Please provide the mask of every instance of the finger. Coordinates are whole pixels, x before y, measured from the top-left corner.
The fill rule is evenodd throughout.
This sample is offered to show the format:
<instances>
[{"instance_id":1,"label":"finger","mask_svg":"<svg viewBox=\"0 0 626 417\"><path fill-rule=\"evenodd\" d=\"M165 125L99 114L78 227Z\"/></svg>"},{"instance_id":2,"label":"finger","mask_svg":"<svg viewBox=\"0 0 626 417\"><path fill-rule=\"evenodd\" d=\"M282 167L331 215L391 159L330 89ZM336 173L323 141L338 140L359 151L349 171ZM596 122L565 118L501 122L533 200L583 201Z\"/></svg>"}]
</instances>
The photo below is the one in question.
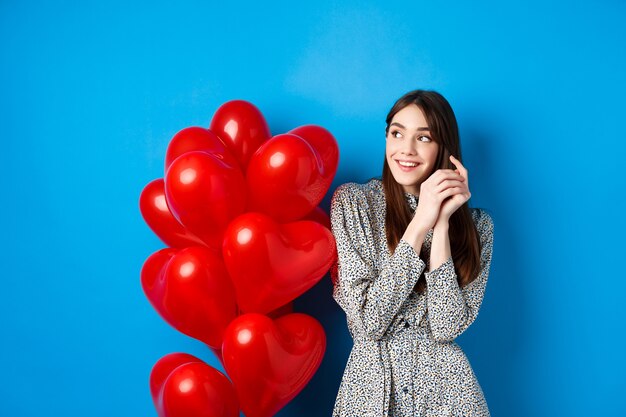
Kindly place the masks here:
<instances>
[{"instance_id":1,"label":"finger","mask_svg":"<svg viewBox=\"0 0 626 417\"><path fill-rule=\"evenodd\" d=\"M465 182L468 183L468 177L467 172L466 170L456 169L455 172L462 177Z\"/></svg>"},{"instance_id":2,"label":"finger","mask_svg":"<svg viewBox=\"0 0 626 417\"><path fill-rule=\"evenodd\" d=\"M467 170L461 162L461 161L452 155L450 155L451 161L461 173L467 173Z\"/></svg>"},{"instance_id":3,"label":"finger","mask_svg":"<svg viewBox=\"0 0 626 417\"><path fill-rule=\"evenodd\" d=\"M462 177L462 173L458 171L460 170L444 169L439 169L430 176L436 178L441 178L448 177L451 175L456 176L461 175Z\"/></svg>"},{"instance_id":4,"label":"finger","mask_svg":"<svg viewBox=\"0 0 626 417\"><path fill-rule=\"evenodd\" d=\"M465 178L461 176L457 176L452 178L447 178L433 188L433 191L440 192L448 188L453 187L462 187L465 193L469 193L469 187Z\"/></svg>"},{"instance_id":5,"label":"finger","mask_svg":"<svg viewBox=\"0 0 626 417\"><path fill-rule=\"evenodd\" d=\"M460 169L458 170L460 175L463 176L467 181L468 177L468 173L466 169Z\"/></svg>"},{"instance_id":6,"label":"finger","mask_svg":"<svg viewBox=\"0 0 626 417\"><path fill-rule=\"evenodd\" d=\"M466 186L464 182L465 181L454 179L449 179L445 180L441 183L435 188L435 192L440 193L445 190L452 187L459 187L466 191Z\"/></svg>"},{"instance_id":7,"label":"finger","mask_svg":"<svg viewBox=\"0 0 626 417\"><path fill-rule=\"evenodd\" d=\"M454 165L458 167L459 166L463 166L460 160L453 155L450 155L450 159Z\"/></svg>"},{"instance_id":8,"label":"finger","mask_svg":"<svg viewBox=\"0 0 626 417\"><path fill-rule=\"evenodd\" d=\"M438 195L440 199L440 201L444 201L445 200L449 197L457 195L463 195L463 189L460 187L452 187L445 190Z\"/></svg>"},{"instance_id":9,"label":"finger","mask_svg":"<svg viewBox=\"0 0 626 417\"><path fill-rule=\"evenodd\" d=\"M457 167L457 171L459 171L459 174L463 176L467 185L469 186L469 182L468 173L467 169L462 165L460 161L452 156L451 156L456 162L453 161L453 162Z\"/></svg>"},{"instance_id":10,"label":"finger","mask_svg":"<svg viewBox=\"0 0 626 417\"><path fill-rule=\"evenodd\" d=\"M441 194L438 200L440 205L441 204L449 200L453 200L458 201L462 204L469 201L470 197L465 193L464 193L459 190L451 189L446 190L445 194Z\"/></svg>"},{"instance_id":11,"label":"finger","mask_svg":"<svg viewBox=\"0 0 626 417\"><path fill-rule=\"evenodd\" d=\"M438 170L436 177L433 180L435 186L439 185L440 184L444 181L450 179L465 181L465 177L461 174L455 171L451 170Z\"/></svg>"}]
</instances>

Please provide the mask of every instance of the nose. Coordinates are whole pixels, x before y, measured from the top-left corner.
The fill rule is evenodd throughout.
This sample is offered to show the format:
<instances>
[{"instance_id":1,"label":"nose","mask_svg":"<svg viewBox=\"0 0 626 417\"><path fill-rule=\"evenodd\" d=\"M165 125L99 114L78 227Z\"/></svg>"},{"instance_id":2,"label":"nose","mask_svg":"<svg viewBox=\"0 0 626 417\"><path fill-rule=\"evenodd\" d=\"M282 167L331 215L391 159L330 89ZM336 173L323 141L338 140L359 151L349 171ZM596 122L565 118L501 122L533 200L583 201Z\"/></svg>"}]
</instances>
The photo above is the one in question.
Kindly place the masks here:
<instances>
[{"instance_id":1,"label":"nose","mask_svg":"<svg viewBox=\"0 0 626 417\"><path fill-rule=\"evenodd\" d=\"M415 155L417 152L417 141L411 138L410 139L404 140L403 143L401 151L403 154L410 155Z\"/></svg>"}]
</instances>

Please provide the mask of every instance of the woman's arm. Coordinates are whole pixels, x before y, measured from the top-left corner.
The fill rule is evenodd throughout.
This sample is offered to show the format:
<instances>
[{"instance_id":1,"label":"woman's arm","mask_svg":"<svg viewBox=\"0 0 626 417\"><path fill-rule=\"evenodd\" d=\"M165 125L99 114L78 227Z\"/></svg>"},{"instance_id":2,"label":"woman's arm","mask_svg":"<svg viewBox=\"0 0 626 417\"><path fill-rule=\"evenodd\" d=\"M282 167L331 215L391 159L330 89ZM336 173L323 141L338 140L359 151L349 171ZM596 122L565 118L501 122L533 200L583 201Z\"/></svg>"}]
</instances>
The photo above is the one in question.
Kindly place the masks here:
<instances>
[{"instance_id":1,"label":"woman's arm","mask_svg":"<svg viewBox=\"0 0 626 417\"><path fill-rule=\"evenodd\" d=\"M402 238L388 261L376 266L375 261L378 257L369 216L369 209L366 197L356 184L344 184L337 189L331 203L331 223L337 246L338 261L337 268L333 273L334 283L333 297L345 312L353 337L365 337L379 341L384 335L393 319L410 293L425 268L425 262L420 258L412 245Z\"/></svg>"},{"instance_id":2,"label":"woman's arm","mask_svg":"<svg viewBox=\"0 0 626 417\"><path fill-rule=\"evenodd\" d=\"M407 242L414 250L418 255L421 251L421 248L425 239L425 237L428 232L428 227L423 226L423 224L418 222L418 217L414 216L407 227L401 239Z\"/></svg>"},{"instance_id":3,"label":"woman's arm","mask_svg":"<svg viewBox=\"0 0 626 417\"><path fill-rule=\"evenodd\" d=\"M439 267L451 256L451 250L449 236L449 224L447 220L445 221L437 221L433 230L433 235L431 243L431 249L429 267L430 265L430 271Z\"/></svg>"},{"instance_id":4,"label":"woman's arm","mask_svg":"<svg viewBox=\"0 0 626 417\"><path fill-rule=\"evenodd\" d=\"M481 242L480 271L478 277L463 288L459 287L453 261L450 252L450 245L447 227L440 225L433 230L430 264L438 266L426 273L428 317L434 339L440 341L451 341L460 335L473 323L477 316L483 299L491 263L493 243L493 220L487 212L481 209L481 215L477 223L477 227Z\"/></svg>"}]
</instances>

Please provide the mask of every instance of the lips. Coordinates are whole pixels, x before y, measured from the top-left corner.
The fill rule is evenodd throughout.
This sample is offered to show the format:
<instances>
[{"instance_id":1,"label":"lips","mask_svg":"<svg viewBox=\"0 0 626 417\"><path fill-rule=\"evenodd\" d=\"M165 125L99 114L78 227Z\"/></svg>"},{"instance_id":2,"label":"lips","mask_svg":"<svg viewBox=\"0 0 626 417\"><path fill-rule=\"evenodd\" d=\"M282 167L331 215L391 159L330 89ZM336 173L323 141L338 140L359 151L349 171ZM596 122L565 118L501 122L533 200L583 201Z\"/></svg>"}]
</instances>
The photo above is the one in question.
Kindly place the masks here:
<instances>
[{"instance_id":1,"label":"lips","mask_svg":"<svg viewBox=\"0 0 626 417\"><path fill-rule=\"evenodd\" d=\"M412 170L416 168L420 165L420 163L413 161L399 160L395 160L396 163L401 170L407 172ZM403 165L402 163L407 163L407 165ZM409 165L411 164L416 164L414 165Z\"/></svg>"}]
</instances>

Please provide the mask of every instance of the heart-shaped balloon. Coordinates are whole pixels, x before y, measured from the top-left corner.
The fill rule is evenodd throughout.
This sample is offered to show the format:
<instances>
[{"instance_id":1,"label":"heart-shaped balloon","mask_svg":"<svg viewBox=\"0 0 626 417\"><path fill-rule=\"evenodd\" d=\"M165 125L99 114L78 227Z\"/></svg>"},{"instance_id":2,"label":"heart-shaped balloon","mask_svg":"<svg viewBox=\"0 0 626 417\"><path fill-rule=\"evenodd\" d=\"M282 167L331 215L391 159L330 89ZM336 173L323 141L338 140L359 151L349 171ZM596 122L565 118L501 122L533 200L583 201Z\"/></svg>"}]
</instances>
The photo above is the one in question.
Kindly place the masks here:
<instances>
[{"instance_id":1,"label":"heart-shaped balloon","mask_svg":"<svg viewBox=\"0 0 626 417\"><path fill-rule=\"evenodd\" d=\"M147 259L142 270L142 286L147 297L160 315L172 326L184 334L200 340L214 348L220 348L224 330L237 314L237 309L234 290L228 274L220 257L207 248L196 246L180 249L175 253L159 251ZM160 269L156 266L162 265Z\"/></svg>"},{"instance_id":2,"label":"heart-shaped balloon","mask_svg":"<svg viewBox=\"0 0 626 417\"><path fill-rule=\"evenodd\" d=\"M180 248L197 245L206 245L203 241L188 230L175 218L168 207L164 189L164 179L155 179L145 186L140 195L140 210L145 221L151 229L167 246Z\"/></svg>"},{"instance_id":3,"label":"heart-shaped balloon","mask_svg":"<svg viewBox=\"0 0 626 417\"><path fill-rule=\"evenodd\" d=\"M168 205L176 219L195 235L202 239L208 246L220 249L224 230L232 219L243 212L246 205L245 182L242 172L239 168L230 165L211 154L200 151L193 151L185 153L174 160L167 171L165 178L165 193Z\"/></svg>"},{"instance_id":4,"label":"heart-shaped balloon","mask_svg":"<svg viewBox=\"0 0 626 417\"><path fill-rule=\"evenodd\" d=\"M293 302L288 302L288 303L278 308L273 310L266 314L269 318L275 319L288 314L293 313Z\"/></svg>"},{"instance_id":5,"label":"heart-shaped balloon","mask_svg":"<svg viewBox=\"0 0 626 417\"><path fill-rule=\"evenodd\" d=\"M296 135L290 134L280 134L267 141L255 152L250 161L246 176L248 189L250 210L263 212L280 222L287 222L296 220L301 218L310 212L320 203L327 191L330 184L323 175L323 162L317 153L307 141Z\"/></svg>"},{"instance_id":6,"label":"heart-shaped balloon","mask_svg":"<svg viewBox=\"0 0 626 417\"><path fill-rule=\"evenodd\" d=\"M238 162L228 150L217 134L208 129L201 127L187 127L178 132L171 140L166 151L165 164L165 172L176 158L190 151L203 151L211 154L231 166L237 166Z\"/></svg>"},{"instance_id":7,"label":"heart-shaped balloon","mask_svg":"<svg viewBox=\"0 0 626 417\"><path fill-rule=\"evenodd\" d=\"M163 383L157 403L157 411L161 417L239 417L239 405L234 387L225 375L202 361L191 361L180 365L173 369Z\"/></svg>"},{"instance_id":8,"label":"heart-shaped balloon","mask_svg":"<svg viewBox=\"0 0 626 417\"><path fill-rule=\"evenodd\" d=\"M225 368L235 387L242 410L247 417L271 417L296 396L306 385L315 373L322 361L326 346L326 336L323 328L317 320L305 314L299 313L289 314L273 320L263 315L254 313L241 315L231 323L226 330L222 349Z\"/></svg>"},{"instance_id":9,"label":"heart-shaped balloon","mask_svg":"<svg viewBox=\"0 0 626 417\"><path fill-rule=\"evenodd\" d=\"M210 130L217 134L222 140L230 151L235 157L239 161L241 169L245 172L252 154L256 151L261 144L271 137L270 129L264 117L257 107L251 103L244 100L233 100L225 103L219 107L213 116L210 125Z\"/></svg>"},{"instance_id":10,"label":"heart-shaped balloon","mask_svg":"<svg viewBox=\"0 0 626 417\"><path fill-rule=\"evenodd\" d=\"M164 279L163 273L164 274L166 265L179 250L175 248L165 248L157 251L152 254L145 260L140 273L142 287L150 302L152 302L151 295L158 291L158 287Z\"/></svg>"},{"instance_id":11,"label":"heart-shaped balloon","mask_svg":"<svg viewBox=\"0 0 626 417\"><path fill-rule=\"evenodd\" d=\"M269 312L267 316L273 319L280 317L287 314L293 313L293 303L289 302L283 306ZM223 366L223 358L221 350L221 346L218 348L208 346Z\"/></svg>"},{"instance_id":12,"label":"heart-shaped balloon","mask_svg":"<svg viewBox=\"0 0 626 417\"><path fill-rule=\"evenodd\" d=\"M328 270L335 256L336 249L333 235L327 228L316 222L310 221L301 221L283 224L278 223L268 216L261 213L250 212L239 216L230 223L224 237L223 250L223 259L236 290L238 304L241 311L248 313L255 312L264 314L281 306L294 299L309 289L321 279Z\"/></svg>"},{"instance_id":13,"label":"heart-shaped balloon","mask_svg":"<svg viewBox=\"0 0 626 417\"><path fill-rule=\"evenodd\" d=\"M322 174L325 178L330 180L329 185L335 175L339 161L339 150L337 142L333 135L326 129L320 126L314 125L304 125L291 130L288 133L299 136L307 141L316 151L320 157L323 163L323 170Z\"/></svg>"},{"instance_id":14,"label":"heart-shaped balloon","mask_svg":"<svg viewBox=\"0 0 626 417\"><path fill-rule=\"evenodd\" d=\"M192 355L178 352L180 353L172 353L164 356L155 363L150 374L150 389L152 398L156 408L158 410L160 406L159 403L163 384L172 371L182 364L193 362L198 362L202 363L202 360Z\"/></svg>"},{"instance_id":15,"label":"heart-shaped balloon","mask_svg":"<svg viewBox=\"0 0 626 417\"><path fill-rule=\"evenodd\" d=\"M308 220L315 221L323 225L331 231L331 225L329 215L319 206L315 208L310 213L305 216L302 220Z\"/></svg>"}]
</instances>

